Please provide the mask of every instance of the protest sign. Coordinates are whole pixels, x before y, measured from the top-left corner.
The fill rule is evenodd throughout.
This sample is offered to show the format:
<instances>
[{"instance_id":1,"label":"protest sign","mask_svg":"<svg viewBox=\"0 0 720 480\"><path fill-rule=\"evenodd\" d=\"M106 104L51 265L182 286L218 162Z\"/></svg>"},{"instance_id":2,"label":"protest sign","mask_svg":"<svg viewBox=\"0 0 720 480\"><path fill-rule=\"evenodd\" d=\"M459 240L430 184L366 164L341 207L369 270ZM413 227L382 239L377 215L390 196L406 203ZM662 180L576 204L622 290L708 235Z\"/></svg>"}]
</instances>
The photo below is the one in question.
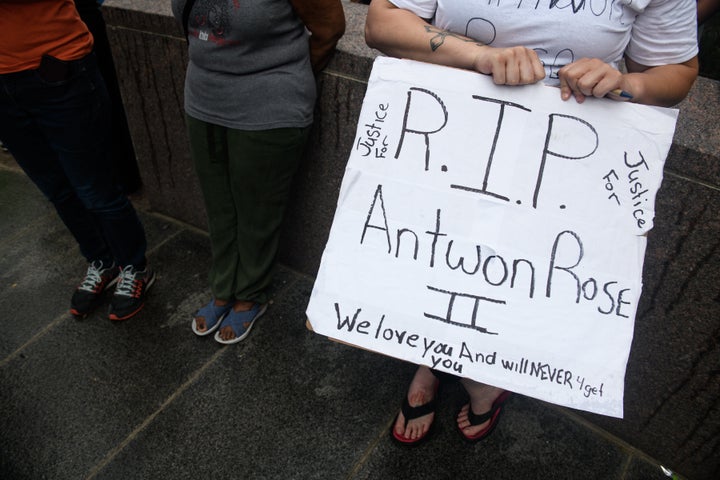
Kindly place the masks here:
<instances>
[{"instance_id":1,"label":"protest sign","mask_svg":"<svg viewBox=\"0 0 720 480\"><path fill-rule=\"evenodd\" d=\"M655 196L661 182L664 161L671 144L677 111L591 98L582 103L561 100L558 89L541 85L514 87L494 85L489 77L471 72L416 62L380 57L375 62L361 112L356 137L340 191L337 210L306 314L315 332L357 346L562 405L622 418L624 376L642 284L642 269L646 240L644 234L652 228Z\"/></svg>"}]
</instances>

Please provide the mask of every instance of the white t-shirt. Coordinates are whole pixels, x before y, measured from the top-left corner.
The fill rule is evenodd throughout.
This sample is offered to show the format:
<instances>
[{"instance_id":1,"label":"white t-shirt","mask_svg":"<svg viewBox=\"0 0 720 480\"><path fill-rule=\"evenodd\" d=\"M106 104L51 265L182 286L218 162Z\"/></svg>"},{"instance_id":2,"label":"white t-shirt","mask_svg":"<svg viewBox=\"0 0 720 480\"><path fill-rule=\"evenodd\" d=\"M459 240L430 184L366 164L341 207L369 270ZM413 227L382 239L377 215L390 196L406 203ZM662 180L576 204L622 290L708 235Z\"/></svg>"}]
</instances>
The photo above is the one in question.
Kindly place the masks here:
<instances>
[{"instance_id":1,"label":"white t-shirt","mask_svg":"<svg viewBox=\"0 0 720 480\"><path fill-rule=\"evenodd\" d=\"M391 0L397 7L409 10L441 29L461 34L493 47L524 46L535 50L545 66L547 83L557 83L557 71L563 66L581 58L598 58L616 67L624 54L639 64L650 66L679 63L689 60L697 54L696 0Z\"/></svg>"}]
</instances>

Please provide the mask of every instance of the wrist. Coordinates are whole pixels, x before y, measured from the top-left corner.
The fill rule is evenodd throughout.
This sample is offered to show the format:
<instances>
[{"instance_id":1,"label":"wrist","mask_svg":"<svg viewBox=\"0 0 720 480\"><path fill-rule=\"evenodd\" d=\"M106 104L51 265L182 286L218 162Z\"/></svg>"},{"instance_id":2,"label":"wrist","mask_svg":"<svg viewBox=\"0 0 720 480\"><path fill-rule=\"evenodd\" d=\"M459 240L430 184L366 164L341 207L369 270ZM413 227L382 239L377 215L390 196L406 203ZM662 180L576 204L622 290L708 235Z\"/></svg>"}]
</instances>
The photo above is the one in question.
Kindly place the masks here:
<instances>
[{"instance_id":1,"label":"wrist","mask_svg":"<svg viewBox=\"0 0 720 480\"><path fill-rule=\"evenodd\" d=\"M643 99L644 97L644 84L640 75L643 74L633 73L626 73L621 76L620 87L622 90L632 95L632 99L630 101L634 103L644 103Z\"/></svg>"},{"instance_id":2,"label":"wrist","mask_svg":"<svg viewBox=\"0 0 720 480\"><path fill-rule=\"evenodd\" d=\"M472 62L468 68L469 69L480 73L487 74L491 73L490 68L488 68L488 55L493 47L485 45L476 45L473 52Z\"/></svg>"}]
</instances>

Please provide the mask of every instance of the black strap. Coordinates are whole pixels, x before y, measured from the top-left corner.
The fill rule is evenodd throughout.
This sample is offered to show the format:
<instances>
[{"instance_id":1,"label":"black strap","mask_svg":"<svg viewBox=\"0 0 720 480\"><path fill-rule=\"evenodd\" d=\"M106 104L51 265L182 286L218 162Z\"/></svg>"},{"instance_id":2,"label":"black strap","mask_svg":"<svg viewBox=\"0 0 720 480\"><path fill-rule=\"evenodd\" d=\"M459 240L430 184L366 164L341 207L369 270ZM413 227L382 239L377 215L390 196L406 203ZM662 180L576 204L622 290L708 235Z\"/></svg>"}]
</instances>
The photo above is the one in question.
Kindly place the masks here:
<instances>
[{"instance_id":1,"label":"black strap","mask_svg":"<svg viewBox=\"0 0 720 480\"><path fill-rule=\"evenodd\" d=\"M472 410L471 406L469 406L468 413L468 420L470 424L474 426L479 425L493 418L496 412L501 409L503 405L511 395L511 392L507 391L503 391L494 402L490 411L486 412L482 414L475 414Z\"/></svg>"},{"instance_id":2,"label":"black strap","mask_svg":"<svg viewBox=\"0 0 720 480\"><path fill-rule=\"evenodd\" d=\"M493 406L490 411L484 413L479 415L474 413L470 407L468 413L468 421L472 426L476 426L486 422L492 418L496 412L500 408L499 404L498 406Z\"/></svg>"},{"instance_id":3,"label":"black strap","mask_svg":"<svg viewBox=\"0 0 720 480\"><path fill-rule=\"evenodd\" d=\"M184 7L182 17L183 27L186 40L189 44L188 31L188 27L191 10L196 0L187 0Z\"/></svg>"},{"instance_id":4,"label":"black strap","mask_svg":"<svg viewBox=\"0 0 720 480\"><path fill-rule=\"evenodd\" d=\"M435 412L437 405L437 395L430 401L422 405L415 407L410 406L406 396L403 401L401 408L402 413L405 418L405 426L407 426L408 421L414 419L418 418L431 413Z\"/></svg>"}]
</instances>

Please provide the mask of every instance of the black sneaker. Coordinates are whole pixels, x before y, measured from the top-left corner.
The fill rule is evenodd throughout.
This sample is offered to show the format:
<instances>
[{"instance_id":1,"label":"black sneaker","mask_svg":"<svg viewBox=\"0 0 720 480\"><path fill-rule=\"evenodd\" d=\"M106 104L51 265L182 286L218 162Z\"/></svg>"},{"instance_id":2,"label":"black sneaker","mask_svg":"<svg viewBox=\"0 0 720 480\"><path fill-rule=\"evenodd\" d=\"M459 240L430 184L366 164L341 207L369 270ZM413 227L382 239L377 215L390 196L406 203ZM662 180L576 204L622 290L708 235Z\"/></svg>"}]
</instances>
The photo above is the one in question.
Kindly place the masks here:
<instances>
[{"instance_id":1,"label":"black sneaker","mask_svg":"<svg viewBox=\"0 0 720 480\"><path fill-rule=\"evenodd\" d=\"M89 314L102 303L102 295L105 290L115 284L118 279L119 267L114 262L108 266L104 265L102 261L98 260L91 263L88 267L84 280L77 288L73 294L71 301L71 307L70 312L77 317L83 317Z\"/></svg>"},{"instance_id":2,"label":"black sneaker","mask_svg":"<svg viewBox=\"0 0 720 480\"><path fill-rule=\"evenodd\" d=\"M112 320L125 320L130 318L137 314L143 307L148 290L153 284L155 280L155 274L150 268L146 267L145 270L138 270L131 265L123 268L120 272L117 285L111 303L109 317Z\"/></svg>"}]
</instances>

